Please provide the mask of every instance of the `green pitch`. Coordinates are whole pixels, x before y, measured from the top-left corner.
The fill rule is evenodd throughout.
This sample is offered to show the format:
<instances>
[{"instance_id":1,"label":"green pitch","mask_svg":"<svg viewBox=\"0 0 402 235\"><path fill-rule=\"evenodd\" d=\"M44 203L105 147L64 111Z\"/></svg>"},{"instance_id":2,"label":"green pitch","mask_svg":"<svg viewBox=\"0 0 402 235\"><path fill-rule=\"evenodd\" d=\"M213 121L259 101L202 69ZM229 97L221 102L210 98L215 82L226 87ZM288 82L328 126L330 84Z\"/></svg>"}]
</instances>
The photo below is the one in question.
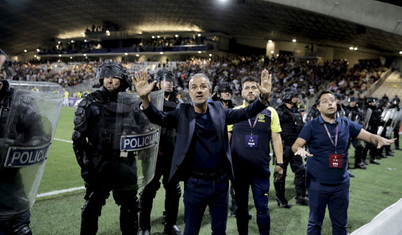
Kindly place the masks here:
<instances>
[{"instance_id":1,"label":"green pitch","mask_svg":"<svg viewBox=\"0 0 402 235\"><path fill-rule=\"evenodd\" d=\"M351 179L349 218L348 226L350 232L369 222L381 211L400 199L402 190L399 182L402 177L402 151L395 151L395 157L389 157L380 161L381 165L369 165L367 170L350 170L356 177ZM32 209L31 226L34 234L46 235L61 234L79 234L81 207L84 203L84 190L37 199ZM80 171L72 149L72 144L58 140L54 140L46 168L39 191L41 193L83 186L83 182L80 176ZM271 181L269 200L269 205L271 217L271 234L278 234L295 235L306 234L308 215L308 207L295 205L295 191L293 183L293 174L289 168L286 183L286 195L292 205L290 209L277 208L275 197L275 192ZM120 234L119 223L119 209L110 196L103 209L99 222L99 229L98 234L110 235L115 234ZM63 107L56 133L54 138L70 141L73 128L74 108ZM164 208L164 190L160 189L155 197L152 215L152 234L162 234L163 229L162 220L162 215ZM258 234L258 229L256 223L256 212L250 192L249 208L253 217L249 224L249 234ZM211 234L209 218L207 209L205 213L200 234ZM237 234L235 218L228 218L227 235ZM327 211L322 234L331 234L330 220ZM182 230L184 226L183 218L184 209L181 198L179 212L178 225ZM350 165L353 166L353 151L350 151Z\"/></svg>"}]
</instances>

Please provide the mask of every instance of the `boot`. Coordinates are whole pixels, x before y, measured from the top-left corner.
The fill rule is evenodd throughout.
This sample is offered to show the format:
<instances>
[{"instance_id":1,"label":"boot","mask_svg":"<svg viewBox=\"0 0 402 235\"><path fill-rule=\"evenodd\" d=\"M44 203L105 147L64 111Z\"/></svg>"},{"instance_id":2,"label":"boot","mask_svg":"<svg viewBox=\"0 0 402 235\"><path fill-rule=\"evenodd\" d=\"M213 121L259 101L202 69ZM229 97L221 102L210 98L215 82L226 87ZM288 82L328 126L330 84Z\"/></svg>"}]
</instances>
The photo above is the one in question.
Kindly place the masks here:
<instances>
[{"instance_id":1,"label":"boot","mask_svg":"<svg viewBox=\"0 0 402 235\"><path fill-rule=\"evenodd\" d=\"M183 235L183 234L180 229L179 229L177 225L171 225L165 224L163 233L167 235Z\"/></svg>"},{"instance_id":2,"label":"boot","mask_svg":"<svg viewBox=\"0 0 402 235\"><path fill-rule=\"evenodd\" d=\"M122 233L122 235L134 235L138 234L138 209L135 208L131 209L121 208L120 211L120 226Z\"/></svg>"},{"instance_id":3,"label":"boot","mask_svg":"<svg viewBox=\"0 0 402 235\"><path fill-rule=\"evenodd\" d=\"M302 195L298 195L296 198L296 205L309 205L309 201L308 197Z\"/></svg>"}]
</instances>

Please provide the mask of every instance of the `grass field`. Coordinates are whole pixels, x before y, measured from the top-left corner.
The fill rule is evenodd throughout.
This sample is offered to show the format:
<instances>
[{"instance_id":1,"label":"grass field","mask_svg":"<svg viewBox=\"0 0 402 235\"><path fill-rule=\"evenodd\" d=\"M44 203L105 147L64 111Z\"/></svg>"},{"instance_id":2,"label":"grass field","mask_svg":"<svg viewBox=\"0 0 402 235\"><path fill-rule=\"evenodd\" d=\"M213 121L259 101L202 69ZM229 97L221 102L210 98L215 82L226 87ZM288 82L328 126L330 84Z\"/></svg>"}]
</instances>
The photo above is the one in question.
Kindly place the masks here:
<instances>
[{"instance_id":1,"label":"grass field","mask_svg":"<svg viewBox=\"0 0 402 235\"><path fill-rule=\"evenodd\" d=\"M380 161L382 165L369 165L367 170L351 170L356 177L351 179L349 218L348 226L350 232L367 223L385 208L399 200L402 196L401 177L402 179L402 151L396 151L395 157L389 157ZM31 226L34 234L44 235L65 234L79 234L81 206L84 202L84 190L47 197L38 198L32 209ZM80 171L73 152L71 143L55 140L53 144L39 191L41 193L82 186L83 182L80 176ZM269 205L271 217L271 234L280 234L293 235L306 234L308 215L308 207L295 205L295 192L293 182L293 175L290 169L286 182L287 197L293 208L287 209L281 209L276 205L274 188L272 182L269 198ZM103 209L99 222L99 229L98 234L110 235L115 234L120 234L119 223L119 210L111 196ZM70 141L73 128L74 108L63 107L55 137L56 138ZM164 190L160 189L154 201L154 208L152 212L152 234L159 234L163 231L162 216L164 205ZM249 234L258 234L255 218L255 209L251 199L249 205L253 217L249 225ZM208 212L206 212L204 218L200 234L211 234ZM228 218L227 235L237 234L235 218ZM330 221L327 213L324 223L322 234L331 234ZM182 229L184 228L183 217L184 208L181 199L178 222L178 226ZM353 151L349 151L353 157ZM352 156L351 163L354 160Z\"/></svg>"}]
</instances>

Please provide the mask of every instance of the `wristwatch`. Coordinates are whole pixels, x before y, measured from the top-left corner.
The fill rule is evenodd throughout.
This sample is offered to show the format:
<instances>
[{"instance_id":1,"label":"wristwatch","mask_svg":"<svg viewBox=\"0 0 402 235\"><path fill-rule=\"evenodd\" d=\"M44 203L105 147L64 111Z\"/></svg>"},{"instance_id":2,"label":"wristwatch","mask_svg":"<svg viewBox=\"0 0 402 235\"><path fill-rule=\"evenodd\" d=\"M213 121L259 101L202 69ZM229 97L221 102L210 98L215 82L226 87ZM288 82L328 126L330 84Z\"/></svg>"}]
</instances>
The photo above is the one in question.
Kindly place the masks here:
<instances>
[{"instance_id":1,"label":"wristwatch","mask_svg":"<svg viewBox=\"0 0 402 235\"><path fill-rule=\"evenodd\" d=\"M283 170L284 168L284 163L276 163L276 166L280 166Z\"/></svg>"}]
</instances>

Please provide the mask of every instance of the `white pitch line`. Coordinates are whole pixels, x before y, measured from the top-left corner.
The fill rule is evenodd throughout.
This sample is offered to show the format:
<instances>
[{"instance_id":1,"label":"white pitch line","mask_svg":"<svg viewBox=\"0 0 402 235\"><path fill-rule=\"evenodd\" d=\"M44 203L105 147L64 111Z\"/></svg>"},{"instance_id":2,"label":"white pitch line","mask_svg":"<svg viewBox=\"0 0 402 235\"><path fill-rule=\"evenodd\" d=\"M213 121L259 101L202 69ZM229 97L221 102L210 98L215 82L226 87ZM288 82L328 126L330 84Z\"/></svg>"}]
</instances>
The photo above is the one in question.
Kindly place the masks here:
<instances>
[{"instance_id":1,"label":"white pitch line","mask_svg":"<svg viewBox=\"0 0 402 235\"><path fill-rule=\"evenodd\" d=\"M72 141L68 140L61 139L57 138L54 138L54 140L65 142L70 143L74 143Z\"/></svg>"},{"instance_id":2,"label":"white pitch line","mask_svg":"<svg viewBox=\"0 0 402 235\"><path fill-rule=\"evenodd\" d=\"M37 195L37 198L39 198L43 197L56 195L64 193L76 191L81 190L86 188L83 186L79 187L76 187L67 189L59 190L43 193Z\"/></svg>"}]
</instances>

